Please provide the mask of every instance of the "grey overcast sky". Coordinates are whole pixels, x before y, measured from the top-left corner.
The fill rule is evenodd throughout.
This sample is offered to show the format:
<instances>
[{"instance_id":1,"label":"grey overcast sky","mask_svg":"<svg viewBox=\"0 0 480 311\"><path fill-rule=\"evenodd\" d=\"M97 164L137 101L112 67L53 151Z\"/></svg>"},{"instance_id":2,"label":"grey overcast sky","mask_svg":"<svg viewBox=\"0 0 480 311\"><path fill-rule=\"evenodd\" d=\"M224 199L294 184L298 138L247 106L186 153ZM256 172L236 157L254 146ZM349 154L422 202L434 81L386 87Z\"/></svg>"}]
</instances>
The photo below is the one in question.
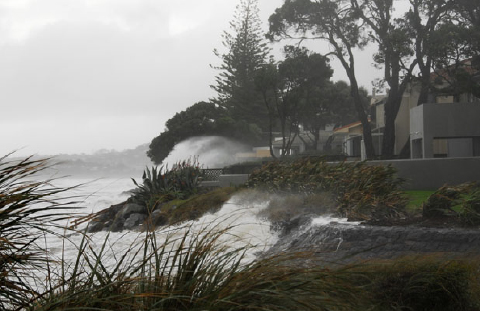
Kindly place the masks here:
<instances>
[{"instance_id":1,"label":"grey overcast sky","mask_svg":"<svg viewBox=\"0 0 480 311\"><path fill-rule=\"evenodd\" d=\"M199 101L206 100L215 95L210 87L217 72L209 67L221 62L212 52L215 47L222 52L221 35L229 26L239 0L4 0L0 1L0 156L19 149L16 155L72 153L91 153L101 149L127 150L148 142L164 130L164 123L176 113ZM361 85L370 89L370 81L379 74L371 66L371 58L367 57L359 65L358 72L366 73L359 78ZM260 16L266 27L268 17L284 0L259 0ZM333 61L334 80L345 79L344 71ZM315 51L325 53L325 44L315 43L309 47ZM279 45L273 48L278 55Z\"/></svg>"}]
</instances>

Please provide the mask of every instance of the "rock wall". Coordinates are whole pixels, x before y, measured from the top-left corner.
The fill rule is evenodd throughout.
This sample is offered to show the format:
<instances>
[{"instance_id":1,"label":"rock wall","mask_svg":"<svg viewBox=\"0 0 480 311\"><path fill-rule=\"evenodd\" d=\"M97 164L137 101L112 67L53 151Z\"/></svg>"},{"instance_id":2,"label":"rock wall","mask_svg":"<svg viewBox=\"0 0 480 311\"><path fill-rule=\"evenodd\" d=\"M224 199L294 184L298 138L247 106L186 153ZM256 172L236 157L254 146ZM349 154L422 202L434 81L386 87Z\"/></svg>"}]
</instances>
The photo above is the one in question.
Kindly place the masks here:
<instances>
[{"instance_id":1,"label":"rock wall","mask_svg":"<svg viewBox=\"0 0 480 311\"><path fill-rule=\"evenodd\" d=\"M381 259L392 259L410 255L439 255L451 258L468 255L473 256L480 256L480 230L450 229L428 228L408 226L404 227L392 226L393 227L334 224L323 226L306 226L283 237L269 250L267 254L276 254L289 251L305 251L314 252L316 259L327 262L340 263L347 263L360 260Z\"/></svg>"}]
</instances>

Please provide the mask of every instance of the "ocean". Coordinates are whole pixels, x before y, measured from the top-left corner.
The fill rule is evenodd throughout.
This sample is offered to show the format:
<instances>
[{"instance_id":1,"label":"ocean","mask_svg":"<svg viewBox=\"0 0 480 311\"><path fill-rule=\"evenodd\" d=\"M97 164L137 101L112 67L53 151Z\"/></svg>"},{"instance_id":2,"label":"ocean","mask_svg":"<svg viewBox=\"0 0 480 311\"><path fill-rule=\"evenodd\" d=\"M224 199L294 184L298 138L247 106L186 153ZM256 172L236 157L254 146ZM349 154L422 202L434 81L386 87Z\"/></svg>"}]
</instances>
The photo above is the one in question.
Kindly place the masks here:
<instances>
[{"instance_id":1,"label":"ocean","mask_svg":"<svg viewBox=\"0 0 480 311\"><path fill-rule=\"evenodd\" d=\"M266 250L278 240L278 233L271 230L270 221L258 217L259 212L268 205L268 201L265 197L249 198L244 195L234 195L217 213L205 215L198 220L186 222L176 226L166 226L157 228L156 233L157 244L181 238L188 229L191 236L211 230L229 230L217 241L232 249L241 248L248 248L243 261L245 263L253 261L259 253ZM108 245L103 251L102 263L109 265L116 265L120 257L130 249L140 248L143 244L146 233L134 231L85 233L86 223L80 225L73 231L50 227L57 234L46 234L44 241L51 262L63 263L72 267L77 257L79 248L82 242L88 244L88 248L99 253L103 245ZM80 186L63 194L77 196L82 200L67 212L77 216L97 212L110 206L125 201L129 196L128 191L134 188L134 184L130 178L109 178L93 180L85 179L63 178L54 181L54 186L65 187ZM59 223L60 226L71 226L74 218ZM131 263L135 260L132 253Z\"/></svg>"}]
</instances>

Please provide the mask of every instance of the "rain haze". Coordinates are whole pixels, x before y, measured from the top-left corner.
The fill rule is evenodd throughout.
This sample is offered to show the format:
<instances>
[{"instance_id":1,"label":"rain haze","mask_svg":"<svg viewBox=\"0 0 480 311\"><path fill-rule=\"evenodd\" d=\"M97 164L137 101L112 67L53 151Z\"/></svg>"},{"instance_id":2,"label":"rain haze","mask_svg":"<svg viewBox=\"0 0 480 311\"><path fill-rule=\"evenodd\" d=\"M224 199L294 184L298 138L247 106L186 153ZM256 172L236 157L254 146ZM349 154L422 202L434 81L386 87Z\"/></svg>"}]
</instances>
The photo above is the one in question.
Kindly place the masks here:
<instances>
[{"instance_id":1,"label":"rain haze","mask_svg":"<svg viewBox=\"0 0 480 311\"><path fill-rule=\"evenodd\" d=\"M218 72L209 66L222 63L212 52L216 48L223 53L221 33L229 28L238 0L63 0L0 0L0 117L1 153L6 154L16 149L18 155L39 154L47 155L54 154L91 153L100 149L119 150L130 149L149 142L163 131L165 122L175 114L200 101L205 101L216 95L210 86ZM370 81L379 76L371 65L371 57L367 54L357 70L366 74L359 78L360 84L370 90ZM260 16L267 30L267 18L282 4L283 0L259 0ZM338 63L331 61L335 72L332 80L347 79ZM327 44L318 42L308 46L316 52L326 53ZM273 53L280 56L281 45L273 45Z\"/></svg>"}]
</instances>

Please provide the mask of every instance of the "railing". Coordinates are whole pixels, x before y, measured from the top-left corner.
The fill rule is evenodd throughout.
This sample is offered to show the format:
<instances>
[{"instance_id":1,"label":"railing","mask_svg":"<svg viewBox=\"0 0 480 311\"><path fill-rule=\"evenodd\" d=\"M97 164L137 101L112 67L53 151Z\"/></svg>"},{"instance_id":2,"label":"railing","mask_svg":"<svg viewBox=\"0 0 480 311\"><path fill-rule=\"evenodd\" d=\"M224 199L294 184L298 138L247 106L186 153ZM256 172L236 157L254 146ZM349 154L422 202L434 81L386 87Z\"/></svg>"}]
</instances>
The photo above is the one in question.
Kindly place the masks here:
<instances>
[{"instance_id":1,"label":"railing","mask_svg":"<svg viewBox=\"0 0 480 311\"><path fill-rule=\"evenodd\" d=\"M219 168L221 169L201 169L201 175L202 181L218 181L219 177L219 176L223 174L223 169Z\"/></svg>"}]
</instances>

